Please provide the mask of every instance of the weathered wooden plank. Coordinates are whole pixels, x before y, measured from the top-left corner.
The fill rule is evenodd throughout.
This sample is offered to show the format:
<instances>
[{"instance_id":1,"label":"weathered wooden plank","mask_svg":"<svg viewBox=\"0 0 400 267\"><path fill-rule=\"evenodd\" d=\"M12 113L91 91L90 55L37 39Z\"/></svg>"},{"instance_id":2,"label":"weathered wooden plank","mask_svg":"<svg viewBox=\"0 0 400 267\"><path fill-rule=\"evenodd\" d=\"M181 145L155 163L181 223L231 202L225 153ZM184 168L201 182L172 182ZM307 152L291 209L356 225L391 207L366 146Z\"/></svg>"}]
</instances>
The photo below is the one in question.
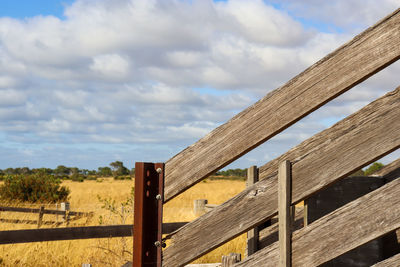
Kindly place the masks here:
<instances>
[{"instance_id":1,"label":"weathered wooden plank","mask_svg":"<svg viewBox=\"0 0 400 267\"><path fill-rule=\"evenodd\" d=\"M385 260L375 264L370 267L388 267L399 266L400 264L400 254L397 254Z\"/></svg>"},{"instance_id":2,"label":"weathered wooden plank","mask_svg":"<svg viewBox=\"0 0 400 267\"><path fill-rule=\"evenodd\" d=\"M209 263L207 264L190 264L184 266L186 267L222 267L222 264L220 263Z\"/></svg>"},{"instance_id":3,"label":"weathered wooden plank","mask_svg":"<svg viewBox=\"0 0 400 267\"><path fill-rule=\"evenodd\" d=\"M286 160L281 163L279 167L278 174L278 209L279 241L279 267L291 267L291 224L292 226L291 212L291 163Z\"/></svg>"},{"instance_id":4,"label":"weathered wooden plank","mask_svg":"<svg viewBox=\"0 0 400 267\"><path fill-rule=\"evenodd\" d=\"M292 260L293 266L316 266L335 258L357 247L396 229L400 227L400 180L396 180L356 200L351 202L314 222L308 226L293 233L292 246ZM235 266L244 266L249 267L261 266L256 263L263 262L262 266L277 266L279 259L279 252L276 242L274 244L258 252Z\"/></svg>"},{"instance_id":5,"label":"weathered wooden plank","mask_svg":"<svg viewBox=\"0 0 400 267\"><path fill-rule=\"evenodd\" d=\"M365 166L400 147L400 87L399 87L328 129L305 141L279 158L291 160L292 164L292 204L296 203L307 197L313 193ZM181 228L172 238L172 244L164 250L163 266L181 266L202 255L277 214L277 178L275 169L269 180L265 179L248 188L233 198L218 207Z\"/></svg>"},{"instance_id":6,"label":"weathered wooden plank","mask_svg":"<svg viewBox=\"0 0 400 267\"><path fill-rule=\"evenodd\" d=\"M372 174L374 176L380 176L384 177L385 180L389 180L389 181L394 179L400 177L400 158L396 160L385 166L380 170Z\"/></svg>"},{"instance_id":7,"label":"weathered wooden plank","mask_svg":"<svg viewBox=\"0 0 400 267\"><path fill-rule=\"evenodd\" d=\"M259 101L234 117L229 121L217 128L197 142L182 151L166 162L165 171L165 202L169 200L178 194L259 145L332 99L356 85L400 58L400 9L396 11L345 44L313 65L281 87L269 93Z\"/></svg>"},{"instance_id":8,"label":"weathered wooden plank","mask_svg":"<svg viewBox=\"0 0 400 267\"><path fill-rule=\"evenodd\" d=\"M118 237L133 236L132 230L134 225L110 225L108 226L90 226L80 227L58 228L31 229L21 230L0 231L0 244L12 244L19 243L40 242L47 241L70 240L82 239L101 238ZM167 223L163 224L163 233L171 233L184 225L185 223L177 222L179 223Z\"/></svg>"}]
</instances>

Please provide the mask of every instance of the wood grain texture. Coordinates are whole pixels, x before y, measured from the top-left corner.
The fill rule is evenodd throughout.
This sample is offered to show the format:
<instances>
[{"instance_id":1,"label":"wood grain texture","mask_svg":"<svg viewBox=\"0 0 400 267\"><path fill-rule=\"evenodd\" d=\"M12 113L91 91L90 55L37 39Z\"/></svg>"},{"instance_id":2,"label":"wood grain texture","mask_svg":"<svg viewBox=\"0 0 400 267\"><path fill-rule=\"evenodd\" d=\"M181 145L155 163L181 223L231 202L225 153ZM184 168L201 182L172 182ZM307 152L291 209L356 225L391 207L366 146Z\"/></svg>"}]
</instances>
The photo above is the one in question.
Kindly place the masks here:
<instances>
[{"instance_id":1,"label":"wood grain texture","mask_svg":"<svg viewBox=\"0 0 400 267\"><path fill-rule=\"evenodd\" d=\"M166 162L165 171L165 201L168 201L178 194L246 153L280 132L316 109L397 60L400 56L400 9L396 11L377 23L313 65L281 87L269 93L259 101L211 132L200 140L179 153Z\"/></svg>"},{"instance_id":2,"label":"wood grain texture","mask_svg":"<svg viewBox=\"0 0 400 267\"><path fill-rule=\"evenodd\" d=\"M400 147L400 87L366 106L362 109L326 130L305 141L280 157L292 161L292 204L298 202L339 179L347 176L351 173L389 153ZM249 187L231 199L183 227L173 236L171 245L164 250L163 266L181 266L197 258L255 226L277 214L277 169L273 169L270 179L264 179Z\"/></svg>"},{"instance_id":3,"label":"wood grain texture","mask_svg":"<svg viewBox=\"0 0 400 267\"><path fill-rule=\"evenodd\" d=\"M278 214L279 236L279 267L291 267L291 225L292 225L291 212L291 163L286 160L279 165L278 176Z\"/></svg>"},{"instance_id":4,"label":"wood grain texture","mask_svg":"<svg viewBox=\"0 0 400 267\"><path fill-rule=\"evenodd\" d=\"M385 260L375 264L370 267L389 267L400 266L400 254L398 254L396 255L391 257Z\"/></svg>"},{"instance_id":5,"label":"wood grain texture","mask_svg":"<svg viewBox=\"0 0 400 267\"><path fill-rule=\"evenodd\" d=\"M293 266L305 267L316 266L335 258L357 247L400 227L400 180L396 180L346 205L323 217L304 228L293 233L292 246L292 262ZM257 266L277 266L279 258L279 251L275 242L274 244L258 252L235 266L244 266L248 267ZM263 265L259 265L262 261Z\"/></svg>"}]
</instances>

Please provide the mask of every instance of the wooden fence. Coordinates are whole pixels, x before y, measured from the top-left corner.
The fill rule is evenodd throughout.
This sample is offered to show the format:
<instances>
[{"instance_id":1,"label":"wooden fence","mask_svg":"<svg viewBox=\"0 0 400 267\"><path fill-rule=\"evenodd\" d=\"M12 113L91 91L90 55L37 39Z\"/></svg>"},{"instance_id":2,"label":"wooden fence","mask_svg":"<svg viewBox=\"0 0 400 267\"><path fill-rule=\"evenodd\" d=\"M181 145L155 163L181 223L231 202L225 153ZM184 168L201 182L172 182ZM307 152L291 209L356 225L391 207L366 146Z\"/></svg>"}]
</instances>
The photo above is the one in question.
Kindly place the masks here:
<instances>
[{"instance_id":1,"label":"wooden fence","mask_svg":"<svg viewBox=\"0 0 400 267\"><path fill-rule=\"evenodd\" d=\"M63 207L68 206L62 210L53 210L45 209L44 205L39 208L30 208L14 207L10 207L0 206L0 212L8 212L31 213L38 213L38 220L14 219L0 218L0 222L16 223L33 224L37 224L39 228L43 224L61 224L65 222L67 224L72 220L76 220L86 216L89 220L93 216L93 212L81 212L69 211L68 204ZM43 216L45 214L57 215L57 221L49 221L43 222ZM61 215L63 219L60 223L58 220L58 215Z\"/></svg>"},{"instance_id":2,"label":"wooden fence","mask_svg":"<svg viewBox=\"0 0 400 267\"><path fill-rule=\"evenodd\" d=\"M282 223L282 214L286 214L288 223L291 207L361 168L400 148L400 87L383 96L329 128L311 137L282 155L260 167L258 171L258 180L234 197L193 221L169 233L170 244L162 251L163 240L144 240L151 248L142 254L155 259L151 266L183 266L221 245L269 220L278 214L278 194L283 199L279 215ZM173 157L164 164L157 164L155 168L148 166L141 176L154 179L142 184L143 191L139 194L152 209L145 209L135 199L135 203L141 210L134 215L162 217L162 204L271 138L336 97L388 66L400 58L400 8L301 73L198 141ZM317 266L381 236L400 228L400 181L397 177L396 163L376 175L387 176L387 184L349 203L308 225L293 232L289 224L281 225L286 231L286 235L279 238L279 243L288 242L284 252L279 253L278 241L262 247L239 263L231 263L237 266ZM0 232L4 239L11 243L43 241L49 236L72 239L110 236L111 231L127 234L130 227L122 229L91 227L81 228L22 230L28 232L8 231ZM286 167L286 177L291 177L290 183L278 188L278 167L283 162L290 162L290 168ZM261 238L272 240L272 236L276 236L278 225L273 225L262 231ZM379 266L398 265L400 258L399 254L374 265ZM133 266L141 266L139 260L134 258ZM146 233L141 232L135 239L145 237ZM157 237L162 232L160 223L157 230ZM154 223L139 217L140 222ZM146 229L147 224L135 225ZM157 188L151 185L158 179ZM292 255L289 260L283 255ZM282 168L279 173L282 178Z\"/></svg>"},{"instance_id":3,"label":"wooden fence","mask_svg":"<svg viewBox=\"0 0 400 267\"><path fill-rule=\"evenodd\" d=\"M162 259L158 266L183 266L230 240L270 219L278 214L278 167L281 162L290 161L292 177L289 204L295 205L335 182L366 166L400 147L400 87L378 99L329 128L308 139L277 158L259 167L259 180L231 199L171 234L171 242L163 252ZM269 93L265 97L166 162L164 171L164 193L159 199L167 202L185 190L269 139L320 107L386 67L400 58L400 8L313 65L281 87ZM287 265L300 266L317 266L400 227L400 180L393 180L380 188L351 202L305 227L294 232L291 241L291 260ZM274 243L251 255L234 266L278 266L279 259L278 244ZM394 262L399 256L387 261ZM134 261L134 266L141 265Z\"/></svg>"}]
</instances>

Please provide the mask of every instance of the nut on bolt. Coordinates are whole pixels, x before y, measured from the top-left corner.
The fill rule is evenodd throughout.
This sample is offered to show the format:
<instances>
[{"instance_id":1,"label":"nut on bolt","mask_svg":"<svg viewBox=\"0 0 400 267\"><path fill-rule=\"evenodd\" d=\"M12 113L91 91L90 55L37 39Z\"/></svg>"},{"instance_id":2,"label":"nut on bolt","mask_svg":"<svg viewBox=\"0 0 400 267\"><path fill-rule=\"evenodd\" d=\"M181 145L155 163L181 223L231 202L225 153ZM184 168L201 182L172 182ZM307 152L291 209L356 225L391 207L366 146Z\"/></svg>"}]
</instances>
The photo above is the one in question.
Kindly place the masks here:
<instances>
[{"instance_id":1,"label":"nut on bolt","mask_svg":"<svg viewBox=\"0 0 400 267\"><path fill-rule=\"evenodd\" d=\"M157 194L156 197L157 200L161 200L161 195L159 194Z\"/></svg>"},{"instance_id":2,"label":"nut on bolt","mask_svg":"<svg viewBox=\"0 0 400 267\"><path fill-rule=\"evenodd\" d=\"M160 247L165 248L166 246L167 245L163 242L157 241L153 244L157 247Z\"/></svg>"}]
</instances>

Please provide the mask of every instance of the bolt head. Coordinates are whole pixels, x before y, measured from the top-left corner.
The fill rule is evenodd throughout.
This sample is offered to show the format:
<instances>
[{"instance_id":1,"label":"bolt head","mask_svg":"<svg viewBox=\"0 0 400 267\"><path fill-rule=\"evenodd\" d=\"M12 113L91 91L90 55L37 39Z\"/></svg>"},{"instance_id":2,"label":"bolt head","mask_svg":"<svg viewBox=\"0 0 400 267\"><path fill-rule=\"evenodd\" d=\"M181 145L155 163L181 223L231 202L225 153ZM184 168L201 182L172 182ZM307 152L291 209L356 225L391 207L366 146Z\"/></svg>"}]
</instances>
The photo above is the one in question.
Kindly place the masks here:
<instances>
[{"instance_id":1,"label":"bolt head","mask_svg":"<svg viewBox=\"0 0 400 267\"><path fill-rule=\"evenodd\" d=\"M157 241L153 244L157 247L160 247L161 246L161 242L159 241Z\"/></svg>"},{"instance_id":2,"label":"bolt head","mask_svg":"<svg viewBox=\"0 0 400 267\"><path fill-rule=\"evenodd\" d=\"M156 197L157 200L161 200L161 195L159 194L157 194Z\"/></svg>"},{"instance_id":3,"label":"bolt head","mask_svg":"<svg viewBox=\"0 0 400 267\"><path fill-rule=\"evenodd\" d=\"M157 168L156 172L157 170L157 174L158 172L159 174L163 171L162 170L161 168Z\"/></svg>"}]
</instances>

